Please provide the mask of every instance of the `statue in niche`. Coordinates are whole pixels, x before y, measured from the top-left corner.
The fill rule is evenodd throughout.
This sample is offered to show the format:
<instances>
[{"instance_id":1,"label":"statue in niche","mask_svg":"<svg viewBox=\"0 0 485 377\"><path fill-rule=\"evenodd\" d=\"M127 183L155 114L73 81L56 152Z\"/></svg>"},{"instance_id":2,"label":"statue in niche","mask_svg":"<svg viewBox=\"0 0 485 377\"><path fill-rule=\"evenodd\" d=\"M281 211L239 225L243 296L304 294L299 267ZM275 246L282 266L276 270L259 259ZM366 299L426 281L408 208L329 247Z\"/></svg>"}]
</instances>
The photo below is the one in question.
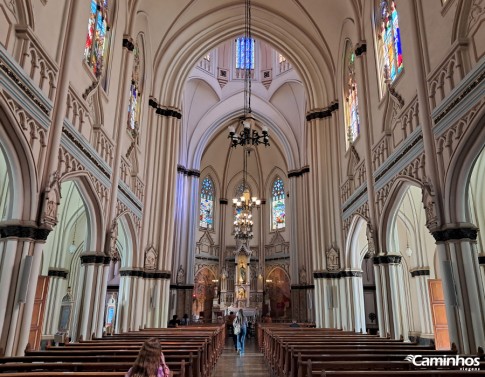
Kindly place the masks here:
<instances>
[{"instance_id":1,"label":"statue in niche","mask_svg":"<svg viewBox=\"0 0 485 377\"><path fill-rule=\"evenodd\" d=\"M157 263L158 254L153 246L150 246L145 252L145 266L144 264L145 269L152 270L156 269Z\"/></svg>"},{"instance_id":2,"label":"statue in niche","mask_svg":"<svg viewBox=\"0 0 485 377\"><path fill-rule=\"evenodd\" d=\"M303 285L307 284L307 277L306 270L304 266L302 266L299 271L299 283Z\"/></svg>"},{"instance_id":3,"label":"statue in niche","mask_svg":"<svg viewBox=\"0 0 485 377\"><path fill-rule=\"evenodd\" d=\"M243 287L240 287L238 291L238 299L240 300L244 300L246 297L246 293Z\"/></svg>"},{"instance_id":4,"label":"statue in niche","mask_svg":"<svg viewBox=\"0 0 485 377\"><path fill-rule=\"evenodd\" d=\"M223 280L227 278L228 277L228 273L225 267L223 267L221 271L221 277Z\"/></svg>"},{"instance_id":5,"label":"statue in niche","mask_svg":"<svg viewBox=\"0 0 485 377\"><path fill-rule=\"evenodd\" d=\"M44 201L43 206L44 206L40 221L42 225L43 224L48 226L52 229L57 223L57 213L58 207L60 203L61 195L60 179L59 172L56 170L51 176L50 182L48 186L44 192Z\"/></svg>"},{"instance_id":6,"label":"statue in niche","mask_svg":"<svg viewBox=\"0 0 485 377\"><path fill-rule=\"evenodd\" d=\"M119 253L117 249L116 245L118 234L118 224L116 219L114 219L111 226L110 231L110 243L109 248L110 246L109 252L110 258L115 262L119 260Z\"/></svg>"},{"instance_id":7,"label":"statue in niche","mask_svg":"<svg viewBox=\"0 0 485 377\"><path fill-rule=\"evenodd\" d=\"M435 193L433 187L431 183L426 176L423 180L422 197L423 205L425 210L426 220L426 225L430 231L436 229L438 222L438 218L435 203L434 196L435 198Z\"/></svg>"},{"instance_id":8,"label":"statue in niche","mask_svg":"<svg viewBox=\"0 0 485 377\"><path fill-rule=\"evenodd\" d=\"M241 262L240 273L240 282L241 284L245 284L246 282L246 270L244 266L243 262Z\"/></svg>"},{"instance_id":9,"label":"statue in niche","mask_svg":"<svg viewBox=\"0 0 485 377\"><path fill-rule=\"evenodd\" d=\"M327 270L330 271L336 271L340 269L340 260L338 251L332 246L326 253L326 260Z\"/></svg>"},{"instance_id":10,"label":"statue in niche","mask_svg":"<svg viewBox=\"0 0 485 377\"><path fill-rule=\"evenodd\" d=\"M370 223L367 223L366 236L367 236L368 244L368 253L371 257L375 255L375 244L374 235L372 227Z\"/></svg>"},{"instance_id":11,"label":"statue in niche","mask_svg":"<svg viewBox=\"0 0 485 377\"><path fill-rule=\"evenodd\" d=\"M184 283L185 279L185 272L182 266L183 265L180 265L177 272L176 283L179 285Z\"/></svg>"}]
</instances>

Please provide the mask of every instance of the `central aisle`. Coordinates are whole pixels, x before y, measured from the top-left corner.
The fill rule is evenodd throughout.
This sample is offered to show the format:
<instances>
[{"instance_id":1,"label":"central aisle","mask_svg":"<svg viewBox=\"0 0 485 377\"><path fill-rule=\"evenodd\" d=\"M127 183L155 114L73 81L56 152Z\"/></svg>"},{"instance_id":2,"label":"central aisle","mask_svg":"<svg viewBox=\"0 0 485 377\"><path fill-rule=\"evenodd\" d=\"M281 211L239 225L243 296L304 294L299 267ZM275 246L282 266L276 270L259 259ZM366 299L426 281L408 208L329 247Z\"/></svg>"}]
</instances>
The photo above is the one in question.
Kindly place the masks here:
<instances>
[{"instance_id":1,"label":"central aisle","mask_svg":"<svg viewBox=\"0 0 485 377\"><path fill-rule=\"evenodd\" d=\"M257 342L255 338L250 339L246 339L245 350L245 354L241 356L237 354L234 348L233 341L231 338L227 338L224 350L217 363L214 371L211 377L271 377L270 369L266 365L264 361L263 355L259 350L257 346Z\"/></svg>"}]
</instances>

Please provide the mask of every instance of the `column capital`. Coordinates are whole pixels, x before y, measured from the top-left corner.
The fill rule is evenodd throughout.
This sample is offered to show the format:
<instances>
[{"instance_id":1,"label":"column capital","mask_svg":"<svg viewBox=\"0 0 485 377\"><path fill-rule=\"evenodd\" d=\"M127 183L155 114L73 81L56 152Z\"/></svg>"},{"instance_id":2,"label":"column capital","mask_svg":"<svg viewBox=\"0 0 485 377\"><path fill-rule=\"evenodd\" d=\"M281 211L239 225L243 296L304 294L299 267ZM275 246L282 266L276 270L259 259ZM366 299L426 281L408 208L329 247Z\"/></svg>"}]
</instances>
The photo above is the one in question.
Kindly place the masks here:
<instances>
[{"instance_id":1,"label":"column capital","mask_svg":"<svg viewBox=\"0 0 485 377\"><path fill-rule=\"evenodd\" d=\"M296 169L288 172L287 176L288 178L299 177L305 174L310 172L310 166L307 165L299 169Z\"/></svg>"},{"instance_id":2,"label":"column capital","mask_svg":"<svg viewBox=\"0 0 485 377\"><path fill-rule=\"evenodd\" d=\"M338 100L335 100L328 106L324 108L308 110L306 117L306 121L310 121L314 119L321 119L329 117L331 117L333 112L339 109L339 104Z\"/></svg>"},{"instance_id":3,"label":"column capital","mask_svg":"<svg viewBox=\"0 0 485 377\"><path fill-rule=\"evenodd\" d=\"M355 50L355 55L358 57L366 53L367 49L366 42L364 41L359 41L361 42L357 43Z\"/></svg>"},{"instance_id":4,"label":"column capital","mask_svg":"<svg viewBox=\"0 0 485 377\"><path fill-rule=\"evenodd\" d=\"M413 277L420 276L428 276L430 275L430 271L429 267L419 267L410 271L411 276Z\"/></svg>"},{"instance_id":5,"label":"column capital","mask_svg":"<svg viewBox=\"0 0 485 377\"><path fill-rule=\"evenodd\" d=\"M37 240L45 241L50 233L51 229L41 228L35 225L23 224L6 224L4 225L0 225L0 239L5 238L17 238Z\"/></svg>"},{"instance_id":6,"label":"column capital","mask_svg":"<svg viewBox=\"0 0 485 377\"><path fill-rule=\"evenodd\" d=\"M374 256L373 261L374 265L383 264L400 264L401 262L402 256L398 255L381 255L379 256Z\"/></svg>"},{"instance_id":7,"label":"column capital","mask_svg":"<svg viewBox=\"0 0 485 377\"><path fill-rule=\"evenodd\" d=\"M362 277L362 271L352 270L346 270L342 271L319 271L313 272L313 277L316 279L337 279L349 277Z\"/></svg>"},{"instance_id":8,"label":"column capital","mask_svg":"<svg viewBox=\"0 0 485 377\"><path fill-rule=\"evenodd\" d=\"M110 263L110 257L107 255L103 253L97 253L89 252L91 253L80 254L81 264L104 264L106 265Z\"/></svg>"},{"instance_id":9,"label":"column capital","mask_svg":"<svg viewBox=\"0 0 485 377\"><path fill-rule=\"evenodd\" d=\"M163 279L167 280L171 279L171 271L152 270L130 269L125 269L120 271L120 276L124 277L128 276L129 277L140 277L144 279L156 279L154 280Z\"/></svg>"},{"instance_id":10,"label":"column capital","mask_svg":"<svg viewBox=\"0 0 485 377\"><path fill-rule=\"evenodd\" d=\"M122 47L127 49L130 53L131 52L133 51L135 46L132 37L124 34L122 42Z\"/></svg>"},{"instance_id":11,"label":"column capital","mask_svg":"<svg viewBox=\"0 0 485 377\"><path fill-rule=\"evenodd\" d=\"M48 271L48 276L50 277L54 277L59 278L66 279L69 273L69 270L61 268L51 267L50 267Z\"/></svg>"},{"instance_id":12,"label":"column capital","mask_svg":"<svg viewBox=\"0 0 485 377\"><path fill-rule=\"evenodd\" d=\"M443 242L456 240L467 239L475 241L477 238L478 228L472 224L462 224L457 226L453 224L448 224L450 225L445 225L444 229L439 230L432 232L433 237L434 237L436 242Z\"/></svg>"}]
</instances>

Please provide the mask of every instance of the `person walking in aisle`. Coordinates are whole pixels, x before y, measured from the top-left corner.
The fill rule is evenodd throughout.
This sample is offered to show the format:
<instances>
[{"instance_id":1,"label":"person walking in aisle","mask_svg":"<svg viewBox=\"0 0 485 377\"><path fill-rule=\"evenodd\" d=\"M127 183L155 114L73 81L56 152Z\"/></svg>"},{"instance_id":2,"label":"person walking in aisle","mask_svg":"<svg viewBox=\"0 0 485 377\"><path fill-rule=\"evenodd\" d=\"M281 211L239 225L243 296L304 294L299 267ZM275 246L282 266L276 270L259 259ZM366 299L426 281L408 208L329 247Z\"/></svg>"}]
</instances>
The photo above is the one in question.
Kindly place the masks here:
<instances>
[{"instance_id":1,"label":"person walking in aisle","mask_svg":"<svg viewBox=\"0 0 485 377\"><path fill-rule=\"evenodd\" d=\"M237 350L240 355L243 355L244 353L245 339L247 331L248 322L246 317L245 317L242 309L239 309L236 318L234 322L235 324L235 328L239 325L240 329L237 335Z\"/></svg>"}]
</instances>

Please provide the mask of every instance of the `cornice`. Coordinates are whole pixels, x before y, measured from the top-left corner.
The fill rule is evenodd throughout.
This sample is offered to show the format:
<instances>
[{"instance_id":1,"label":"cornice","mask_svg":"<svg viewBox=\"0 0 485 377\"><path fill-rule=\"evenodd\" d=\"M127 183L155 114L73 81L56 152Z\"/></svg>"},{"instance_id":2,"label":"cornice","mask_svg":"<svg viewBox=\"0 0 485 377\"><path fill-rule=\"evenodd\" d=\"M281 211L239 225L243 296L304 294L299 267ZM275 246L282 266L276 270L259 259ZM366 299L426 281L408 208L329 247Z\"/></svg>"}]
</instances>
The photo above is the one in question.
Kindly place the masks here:
<instances>
[{"instance_id":1,"label":"cornice","mask_svg":"<svg viewBox=\"0 0 485 377\"><path fill-rule=\"evenodd\" d=\"M83 254L80 256L81 262L81 264L104 264L106 265L110 263L110 257L106 255L102 254Z\"/></svg>"},{"instance_id":2,"label":"cornice","mask_svg":"<svg viewBox=\"0 0 485 377\"><path fill-rule=\"evenodd\" d=\"M151 270L121 270L120 272L120 276L124 277L128 276L129 277L140 277L144 279L153 279L157 280L164 279L166 280L171 278L171 272L169 271Z\"/></svg>"},{"instance_id":3,"label":"cornice","mask_svg":"<svg viewBox=\"0 0 485 377\"><path fill-rule=\"evenodd\" d=\"M189 176L194 176L198 178L200 177L200 171L195 169L189 169L185 167L182 165L177 165L177 171L180 175L181 174Z\"/></svg>"},{"instance_id":4,"label":"cornice","mask_svg":"<svg viewBox=\"0 0 485 377\"><path fill-rule=\"evenodd\" d=\"M313 273L314 278L317 279L336 279L352 277L362 277L362 271L343 270L345 271L318 271Z\"/></svg>"},{"instance_id":5,"label":"cornice","mask_svg":"<svg viewBox=\"0 0 485 377\"><path fill-rule=\"evenodd\" d=\"M177 119L181 119L182 115L178 110L166 106L162 106L153 98L149 98L149 106L155 109L156 110L156 114L160 116L173 117Z\"/></svg>"},{"instance_id":6,"label":"cornice","mask_svg":"<svg viewBox=\"0 0 485 377\"><path fill-rule=\"evenodd\" d=\"M410 272L410 273L412 277L421 276L429 276L430 274L430 270L428 267L424 267L422 268L417 268L411 271Z\"/></svg>"},{"instance_id":7,"label":"cornice","mask_svg":"<svg viewBox=\"0 0 485 377\"><path fill-rule=\"evenodd\" d=\"M69 273L69 270L65 269L57 268L49 268L48 272L48 276L53 278L56 277L64 279L66 279Z\"/></svg>"}]
</instances>

